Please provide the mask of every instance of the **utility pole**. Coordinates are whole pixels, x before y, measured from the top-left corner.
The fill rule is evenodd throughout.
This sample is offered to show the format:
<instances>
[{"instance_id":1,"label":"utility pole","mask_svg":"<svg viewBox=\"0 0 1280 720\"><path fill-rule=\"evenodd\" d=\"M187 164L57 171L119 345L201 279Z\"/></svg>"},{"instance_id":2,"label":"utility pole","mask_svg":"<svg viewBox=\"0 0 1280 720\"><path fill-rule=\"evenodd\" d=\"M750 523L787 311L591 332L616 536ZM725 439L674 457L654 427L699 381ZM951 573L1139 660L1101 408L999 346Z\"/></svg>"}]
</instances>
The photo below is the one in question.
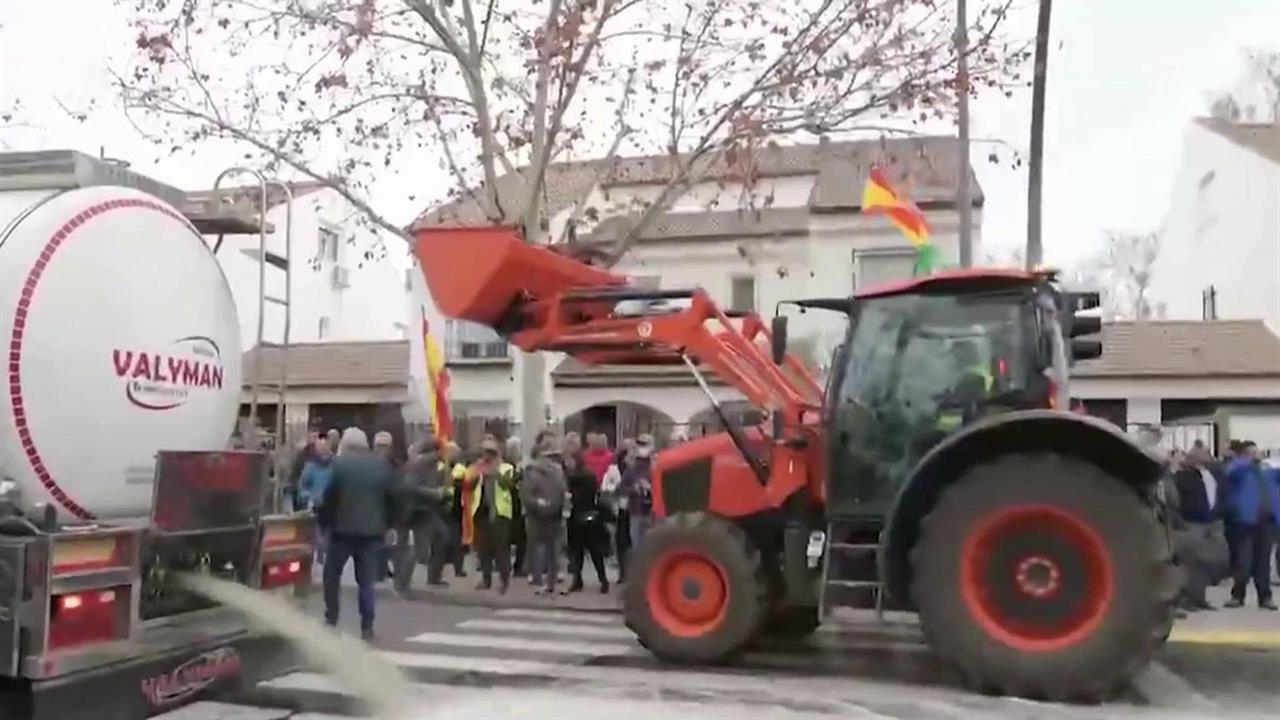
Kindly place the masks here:
<instances>
[{"instance_id":1,"label":"utility pole","mask_svg":"<svg viewBox=\"0 0 1280 720\"><path fill-rule=\"evenodd\" d=\"M957 97L958 101L959 169L956 203L959 210L959 253L961 267L972 266L972 205L970 189L970 158L969 95L969 82L967 56L967 33L966 0L957 0L957 25L954 40L957 56Z\"/></svg>"},{"instance_id":2,"label":"utility pole","mask_svg":"<svg viewBox=\"0 0 1280 720\"><path fill-rule=\"evenodd\" d=\"M1045 98L1047 75L1047 57L1049 49L1049 34L1052 0L1039 0L1033 76L1030 140L1030 152L1028 166L1028 192L1026 258L1027 269L1033 269L1041 264L1043 259L1041 207L1042 203L1043 149Z\"/></svg>"}]
</instances>

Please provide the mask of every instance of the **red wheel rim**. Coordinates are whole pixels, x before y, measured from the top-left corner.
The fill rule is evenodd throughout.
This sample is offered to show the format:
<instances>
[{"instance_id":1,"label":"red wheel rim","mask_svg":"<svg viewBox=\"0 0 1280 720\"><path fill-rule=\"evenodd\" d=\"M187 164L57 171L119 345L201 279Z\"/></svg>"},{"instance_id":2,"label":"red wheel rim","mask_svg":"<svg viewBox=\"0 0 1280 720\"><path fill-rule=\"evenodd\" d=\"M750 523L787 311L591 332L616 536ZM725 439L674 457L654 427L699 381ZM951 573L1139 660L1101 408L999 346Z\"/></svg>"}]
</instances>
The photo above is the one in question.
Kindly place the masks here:
<instances>
[{"instance_id":1,"label":"red wheel rim","mask_svg":"<svg viewBox=\"0 0 1280 720\"><path fill-rule=\"evenodd\" d=\"M673 549L664 553L654 565L646 581L646 599L651 615L666 632L676 637L697 637L713 631L724 621L729 599L729 592L726 573L720 564L694 549Z\"/></svg>"},{"instance_id":2,"label":"red wheel rim","mask_svg":"<svg viewBox=\"0 0 1280 720\"><path fill-rule=\"evenodd\" d=\"M971 615L988 635L1017 650L1041 652L1059 650L1080 642L1096 630L1114 596L1114 579L1110 556L1101 537L1088 522L1062 507L1030 504L1005 507L982 519L970 533L961 550L960 579L963 599Z\"/></svg>"}]
</instances>

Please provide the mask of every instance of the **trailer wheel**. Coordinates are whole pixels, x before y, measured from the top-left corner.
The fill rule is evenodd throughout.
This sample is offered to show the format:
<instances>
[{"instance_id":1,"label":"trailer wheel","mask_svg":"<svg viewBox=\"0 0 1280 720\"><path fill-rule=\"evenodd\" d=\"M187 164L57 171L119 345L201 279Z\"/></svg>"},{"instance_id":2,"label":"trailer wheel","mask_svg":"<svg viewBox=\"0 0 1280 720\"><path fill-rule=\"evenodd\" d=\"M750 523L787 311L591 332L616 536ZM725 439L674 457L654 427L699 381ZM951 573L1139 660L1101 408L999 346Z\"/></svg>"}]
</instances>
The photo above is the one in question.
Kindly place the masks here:
<instances>
[{"instance_id":1,"label":"trailer wheel","mask_svg":"<svg viewBox=\"0 0 1280 720\"><path fill-rule=\"evenodd\" d=\"M958 666L972 686L985 690L1057 701L1097 702L1109 698L1145 666L1169 627L1178 585L1168 545L1153 509L1132 488L1093 465L1071 457L1052 454L1006 456L972 469L946 490L922 525L922 535L912 552L913 575L912 592L927 640L942 656Z\"/></svg>"},{"instance_id":2,"label":"trailer wheel","mask_svg":"<svg viewBox=\"0 0 1280 720\"><path fill-rule=\"evenodd\" d=\"M683 663L714 663L730 659L757 634L768 604L766 584L756 550L739 527L722 518L699 512L674 514L653 527L629 559L629 579L624 592L624 618L641 643L661 660Z\"/></svg>"}]
</instances>

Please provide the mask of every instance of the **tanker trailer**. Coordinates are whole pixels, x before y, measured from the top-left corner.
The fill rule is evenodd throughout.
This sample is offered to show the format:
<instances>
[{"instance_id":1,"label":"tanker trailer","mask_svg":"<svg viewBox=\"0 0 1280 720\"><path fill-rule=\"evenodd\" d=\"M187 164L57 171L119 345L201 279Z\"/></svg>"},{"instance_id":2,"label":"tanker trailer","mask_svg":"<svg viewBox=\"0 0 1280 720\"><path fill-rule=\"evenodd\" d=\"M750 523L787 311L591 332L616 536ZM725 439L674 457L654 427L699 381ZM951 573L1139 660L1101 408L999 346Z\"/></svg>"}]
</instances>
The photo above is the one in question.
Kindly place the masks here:
<instances>
[{"instance_id":1,"label":"tanker trailer","mask_svg":"<svg viewBox=\"0 0 1280 720\"><path fill-rule=\"evenodd\" d=\"M280 640L251 631L242 616L183 590L174 580L183 571L207 572L247 585L302 597L310 580L313 529L308 515L268 515L266 455L228 449L240 405L242 348L234 298L201 228L228 228L229 218L184 216L184 193L115 164L70 151L0 154L0 510L0 717L123 720L168 710L230 682L287 671L296 660ZM258 232L242 220L238 232Z\"/></svg>"}]
</instances>

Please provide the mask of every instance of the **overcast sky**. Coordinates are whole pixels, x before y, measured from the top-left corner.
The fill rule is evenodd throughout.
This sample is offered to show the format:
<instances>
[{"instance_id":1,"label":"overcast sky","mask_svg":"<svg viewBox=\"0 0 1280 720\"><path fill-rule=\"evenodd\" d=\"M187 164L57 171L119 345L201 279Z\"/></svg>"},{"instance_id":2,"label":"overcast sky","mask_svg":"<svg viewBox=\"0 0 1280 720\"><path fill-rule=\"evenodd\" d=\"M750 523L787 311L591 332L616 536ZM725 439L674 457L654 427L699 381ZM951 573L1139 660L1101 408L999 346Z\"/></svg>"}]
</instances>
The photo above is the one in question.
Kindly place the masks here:
<instances>
[{"instance_id":1,"label":"overcast sky","mask_svg":"<svg viewBox=\"0 0 1280 720\"><path fill-rule=\"evenodd\" d=\"M1247 47L1280 49L1280 0L1056 0L1048 90L1044 202L1045 244L1049 262L1065 266L1098 247L1104 230L1156 230L1165 211L1188 119L1205 112L1208 92L1233 86L1243 69L1242 50ZM28 106L34 127L7 131L0 138L15 149L72 148L131 160L139 170L190 190L209 186L217 170L237 161L225 148L206 148L197 164L185 157L158 159L156 149L140 138L115 108L105 107L83 124L69 119L52 97L75 109L108 90L107 65L131 50L132 38L124 13L109 0L0 0L0 108L16 96ZM977 143L972 154L987 200L983 234L985 249L1004 252L1025 242L1026 172L985 161L992 149L1007 157L1004 147ZM1011 100L988 99L974 109L974 137L999 139L1026 151L1030 104L1028 91ZM407 220L420 209L403 202L382 209L396 220ZM1016 22L1031 32L1033 3L1028 2Z\"/></svg>"}]
</instances>

